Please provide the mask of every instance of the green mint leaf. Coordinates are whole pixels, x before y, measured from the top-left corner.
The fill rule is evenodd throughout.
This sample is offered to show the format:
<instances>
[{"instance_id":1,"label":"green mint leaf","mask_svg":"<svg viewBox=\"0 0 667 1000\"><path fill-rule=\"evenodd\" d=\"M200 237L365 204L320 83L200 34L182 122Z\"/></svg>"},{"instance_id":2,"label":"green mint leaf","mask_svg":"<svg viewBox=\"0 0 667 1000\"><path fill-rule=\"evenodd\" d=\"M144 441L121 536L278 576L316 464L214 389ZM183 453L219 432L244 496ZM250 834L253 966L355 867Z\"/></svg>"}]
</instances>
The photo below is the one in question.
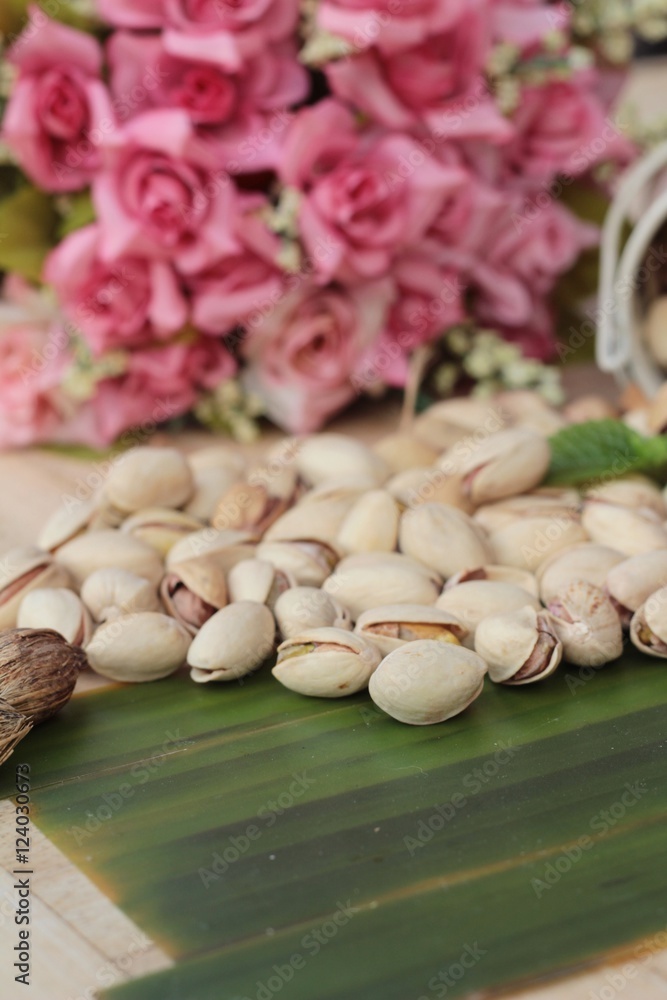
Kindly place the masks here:
<instances>
[{"instance_id":1,"label":"green mint leaf","mask_svg":"<svg viewBox=\"0 0 667 1000\"><path fill-rule=\"evenodd\" d=\"M549 440L552 452L552 459L547 482L553 485L592 485L601 480L613 479L632 473L643 473L661 479L667 471L667 437L646 438L619 421L611 419L604 419L570 426L560 431Z\"/></svg>"}]
</instances>

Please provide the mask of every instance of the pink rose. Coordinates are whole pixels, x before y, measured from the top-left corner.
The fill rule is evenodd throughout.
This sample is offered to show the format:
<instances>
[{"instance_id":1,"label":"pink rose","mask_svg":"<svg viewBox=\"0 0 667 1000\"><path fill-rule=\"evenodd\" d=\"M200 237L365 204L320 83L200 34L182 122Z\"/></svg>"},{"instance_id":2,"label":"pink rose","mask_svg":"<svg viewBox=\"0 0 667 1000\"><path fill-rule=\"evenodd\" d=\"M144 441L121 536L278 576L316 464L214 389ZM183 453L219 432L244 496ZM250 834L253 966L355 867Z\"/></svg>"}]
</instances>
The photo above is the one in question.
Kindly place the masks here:
<instances>
[{"instance_id":1,"label":"pink rose","mask_svg":"<svg viewBox=\"0 0 667 1000\"><path fill-rule=\"evenodd\" d=\"M568 210L555 201L538 210L537 214L526 214L526 203L519 195L514 198L508 195L506 214L498 218L496 227L488 232L486 244L470 268L470 279L478 290L477 312L488 322L517 327L529 325L533 314L534 296L546 296L552 289L558 277L572 267L583 250L597 244L599 236L597 228L582 222Z\"/></svg>"},{"instance_id":2,"label":"pink rose","mask_svg":"<svg viewBox=\"0 0 667 1000\"><path fill-rule=\"evenodd\" d=\"M411 0L407 3L402 0L322 0L317 9L317 25L324 31L346 40L359 52L376 45L382 52L392 52L418 45L432 36L449 30L465 11L471 0Z\"/></svg>"},{"instance_id":3,"label":"pink rose","mask_svg":"<svg viewBox=\"0 0 667 1000\"><path fill-rule=\"evenodd\" d=\"M555 354L557 341L555 331L555 325L553 312L543 298L533 295L529 319L525 324L516 326L496 324L498 331L506 340L519 346L524 356L542 361L549 361L553 359ZM477 317L482 324L486 322L483 308Z\"/></svg>"},{"instance_id":4,"label":"pink rose","mask_svg":"<svg viewBox=\"0 0 667 1000\"><path fill-rule=\"evenodd\" d=\"M464 319L463 294L465 286L455 268L443 263L442 249L434 239L427 239L413 249L407 251L396 262L391 274L398 288L398 295L390 314L388 328L390 339L398 343L407 351L411 351L418 346L431 340Z\"/></svg>"},{"instance_id":5,"label":"pink rose","mask_svg":"<svg viewBox=\"0 0 667 1000\"><path fill-rule=\"evenodd\" d=\"M523 88L519 104L513 116L516 137L502 151L502 160L507 176L533 179L548 183L558 174L577 176L587 171L601 161L627 157L630 148L605 113L602 105L594 92L595 76L589 72L576 77Z\"/></svg>"},{"instance_id":6,"label":"pink rose","mask_svg":"<svg viewBox=\"0 0 667 1000\"><path fill-rule=\"evenodd\" d=\"M242 353L249 364L245 376L247 387L259 394L266 404L268 416L284 429L294 433L306 433L315 430L353 398L356 392L355 373L369 347L381 333L394 292L390 281L380 280L344 290L335 286L323 288L309 284L286 293L273 309L251 326Z\"/></svg>"},{"instance_id":7,"label":"pink rose","mask_svg":"<svg viewBox=\"0 0 667 1000\"><path fill-rule=\"evenodd\" d=\"M182 58L169 52L169 35L142 35L118 32L111 37L107 47L114 107L118 120L123 122L137 113L155 108L181 108L188 114L201 137L214 144L221 166L231 166L235 173L275 168L280 136L286 126L280 115L273 116L273 112L299 102L307 95L308 81L304 68L298 64L292 41L277 44L263 55L250 58L235 70L204 59Z\"/></svg>"},{"instance_id":8,"label":"pink rose","mask_svg":"<svg viewBox=\"0 0 667 1000\"><path fill-rule=\"evenodd\" d=\"M99 147L105 136L112 132L115 126L109 97L100 77L102 54L99 44L93 37L48 19L39 8L32 7L28 26L9 51L9 60L19 72L4 117L2 137L16 156L22 168L37 185L48 191L71 191L86 186L99 168L101 160Z\"/></svg>"},{"instance_id":9,"label":"pink rose","mask_svg":"<svg viewBox=\"0 0 667 1000\"><path fill-rule=\"evenodd\" d=\"M397 253L420 238L437 215L447 196L463 179L462 171L438 163L411 138L400 134L376 134L373 130L359 133L352 114L336 101L326 100L299 113L286 138L280 169L281 180L303 192L298 219L303 242L324 280L337 276L346 279L376 277L385 274Z\"/></svg>"},{"instance_id":10,"label":"pink rose","mask_svg":"<svg viewBox=\"0 0 667 1000\"><path fill-rule=\"evenodd\" d=\"M96 177L93 187L93 198L102 230L100 254L104 260L115 260L122 256L146 256L172 260L179 270L189 273L203 269L224 255L236 251L238 244L233 234L238 212L238 196L227 171L215 168L215 157L195 135L188 115L183 110L165 110L143 113L127 123L109 152L108 168Z\"/></svg>"},{"instance_id":11,"label":"pink rose","mask_svg":"<svg viewBox=\"0 0 667 1000\"><path fill-rule=\"evenodd\" d=\"M569 33L571 17L571 4L566 2L546 3L542 0L491 0L490 17L494 41L515 45L524 50L529 50L543 45L547 36L553 36L557 32Z\"/></svg>"},{"instance_id":12,"label":"pink rose","mask_svg":"<svg viewBox=\"0 0 667 1000\"><path fill-rule=\"evenodd\" d=\"M239 239L242 245L239 252L223 258L210 268L193 276L187 284L192 298L192 313L194 325L203 332L214 335L225 335L255 316L273 308L284 292L283 275L276 263L280 249L280 242L255 215L244 216L239 226Z\"/></svg>"},{"instance_id":13,"label":"pink rose","mask_svg":"<svg viewBox=\"0 0 667 1000\"><path fill-rule=\"evenodd\" d=\"M168 338L180 330L188 320L188 306L175 273L167 261L126 256L113 262L104 262L99 255L102 231L96 223L76 231L65 238L47 259L44 276L55 288L65 315L83 334L96 355L117 348L134 346L159 338Z\"/></svg>"},{"instance_id":14,"label":"pink rose","mask_svg":"<svg viewBox=\"0 0 667 1000\"><path fill-rule=\"evenodd\" d=\"M424 123L438 138L482 139L488 142L505 142L512 133L511 126L500 114L484 80L484 67L490 51L489 26L480 2L475 2L465 8L448 28L400 51L384 51L378 47L351 58L330 63L326 68L327 77L334 93L366 113L374 120L388 127L406 129Z\"/></svg>"},{"instance_id":15,"label":"pink rose","mask_svg":"<svg viewBox=\"0 0 667 1000\"><path fill-rule=\"evenodd\" d=\"M211 391L235 373L235 362L223 344L212 338L203 337L191 343L181 342L165 346L134 351L129 355L127 372L122 376L100 382L95 396L90 402L98 434L108 443L113 442L123 431L136 427L152 427L190 411L202 391Z\"/></svg>"},{"instance_id":16,"label":"pink rose","mask_svg":"<svg viewBox=\"0 0 667 1000\"><path fill-rule=\"evenodd\" d=\"M289 37L296 29L298 18L298 0L138 0L97 0L97 7L101 17L110 23L120 27L149 29L159 27L166 29L168 45L173 53L185 58L204 59L234 68L239 66L242 60L253 55L265 55L268 47Z\"/></svg>"}]
</instances>

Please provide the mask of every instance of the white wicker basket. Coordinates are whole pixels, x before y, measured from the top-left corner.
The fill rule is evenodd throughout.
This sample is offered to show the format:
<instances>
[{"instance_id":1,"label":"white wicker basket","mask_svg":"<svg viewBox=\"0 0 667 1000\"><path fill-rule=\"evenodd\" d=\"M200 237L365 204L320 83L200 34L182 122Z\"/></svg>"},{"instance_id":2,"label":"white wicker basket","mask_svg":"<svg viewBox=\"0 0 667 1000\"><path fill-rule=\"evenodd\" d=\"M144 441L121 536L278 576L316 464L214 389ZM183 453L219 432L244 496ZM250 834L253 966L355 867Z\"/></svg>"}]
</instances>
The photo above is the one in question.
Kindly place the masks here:
<instances>
[{"instance_id":1,"label":"white wicker basket","mask_svg":"<svg viewBox=\"0 0 667 1000\"><path fill-rule=\"evenodd\" d=\"M598 365L603 371L613 373L622 384L635 382L649 398L654 396L665 380L665 372L649 354L643 334L647 295L650 283L642 273L657 235L667 222L667 190L659 190L667 165L667 141L654 149L631 169L623 180L609 209L602 231L596 353ZM632 230L621 252L622 237L628 221L632 226Z\"/></svg>"}]
</instances>

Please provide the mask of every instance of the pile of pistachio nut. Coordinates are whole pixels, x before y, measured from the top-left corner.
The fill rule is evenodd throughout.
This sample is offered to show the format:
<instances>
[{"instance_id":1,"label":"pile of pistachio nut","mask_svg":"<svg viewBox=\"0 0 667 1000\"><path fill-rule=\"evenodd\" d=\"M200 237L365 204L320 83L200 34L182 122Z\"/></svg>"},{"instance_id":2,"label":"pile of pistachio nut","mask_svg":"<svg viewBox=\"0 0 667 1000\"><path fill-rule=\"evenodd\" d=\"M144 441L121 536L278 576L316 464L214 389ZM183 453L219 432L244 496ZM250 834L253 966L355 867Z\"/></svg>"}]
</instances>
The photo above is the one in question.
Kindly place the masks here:
<instances>
[{"instance_id":1,"label":"pile of pistachio nut","mask_svg":"<svg viewBox=\"0 0 667 1000\"><path fill-rule=\"evenodd\" d=\"M561 662L596 668L621 656L626 630L640 651L667 659L667 502L656 483L639 475L616 479L581 490L542 487L550 462L549 436L567 423L611 415L607 403L591 396L557 412L530 392L514 392L483 401L473 398L444 401L417 417L408 431L389 434L371 447L352 437L330 433L284 439L270 448L260 464L248 465L234 445L213 445L185 456L173 447L136 446L113 461L103 485L85 500L66 495L32 547L4 554L0 584L0 628L54 629L85 650L92 670L116 682L159 680L187 664L196 683L230 682L245 677L277 653L272 675L284 686L305 697L338 698L367 689L376 705L394 718L416 726L440 722L461 712L482 693L487 673L492 683L528 685L550 677Z\"/></svg>"}]
</instances>

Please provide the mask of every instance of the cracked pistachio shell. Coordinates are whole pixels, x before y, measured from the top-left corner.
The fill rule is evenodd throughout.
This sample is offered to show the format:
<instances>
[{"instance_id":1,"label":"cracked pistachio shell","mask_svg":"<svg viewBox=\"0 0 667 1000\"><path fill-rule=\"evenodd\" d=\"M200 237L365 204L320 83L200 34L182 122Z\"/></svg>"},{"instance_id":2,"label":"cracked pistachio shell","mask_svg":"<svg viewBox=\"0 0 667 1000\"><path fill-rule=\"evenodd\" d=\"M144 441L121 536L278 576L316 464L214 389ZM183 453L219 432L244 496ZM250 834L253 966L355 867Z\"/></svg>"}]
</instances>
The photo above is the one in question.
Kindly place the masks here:
<instances>
[{"instance_id":1,"label":"cracked pistachio shell","mask_svg":"<svg viewBox=\"0 0 667 1000\"><path fill-rule=\"evenodd\" d=\"M623 650L623 637L620 619L609 598L600 588L582 580L574 580L560 594L552 598L547 605L556 634L563 644L564 656L567 661L578 666L601 666L619 657Z\"/></svg>"},{"instance_id":2,"label":"cracked pistachio shell","mask_svg":"<svg viewBox=\"0 0 667 1000\"><path fill-rule=\"evenodd\" d=\"M81 599L90 612L95 621L101 623L126 614L141 612L156 612L161 610L155 584L145 578L126 570L115 568L104 568L94 572L85 579L80 591Z\"/></svg>"},{"instance_id":3,"label":"cracked pistachio shell","mask_svg":"<svg viewBox=\"0 0 667 1000\"><path fill-rule=\"evenodd\" d=\"M438 595L441 581L438 574L407 556L396 553L364 553L346 557L337 566L335 572L323 582L323 590L346 607L355 620L365 611L381 605L401 603L433 605Z\"/></svg>"},{"instance_id":4,"label":"cracked pistachio shell","mask_svg":"<svg viewBox=\"0 0 667 1000\"><path fill-rule=\"evenodd\" d=\"M414 508L427 503L440 503L453 506L469 514L474 509L468 498L463 495L462 476L449 473L437 468L414 468L395 475L385 484L385 488L403 508Z\"/></svg>"},{"instance_id":5,"label":"cracked pistachio shell","mask_svg":"<svg viewBox=\"0 0 667 1000\"><path fill-rule=\"evenodd\" d=\"M351 630L350 613L337 601L318 587L304 586L297 586L289 589L279 596L273 609L279 631L284 640L290 638L306 630L316 628L333 627Z\"/></svg>"},{"instance_id":6,"label":"cracked pistachio shell","mask_svg":"<svg viewBox=\"0 0 667 1000\"><path fill-rule=\"evenodd\" d=\"M201 521L181 511L168 508L155 507L139 511L127 518L122 524L120 530L137 538L154 548L164 558L172 547L184 537L202 528Z\"/></svg>"},{"instance_id":7,"label":"cracked pistachio shell","mask_svg":"<svg viewBox=\"0 0 667 1000\"><path fill-rule=\"evenodd\" d=\"M157 587L163 575L163 561L153 547L133 536L114 529L106 529L76 537L59 549L56 554L56 561L70 573L78 589L88 577L98 569L113 568L126 570L147 579Z\"/></svg>"},{"instance_id":8,"label":"cracked pistachio shell","mask_svg":"<svg viewBox=\"0 0 667 1000\"><path fill-rule=\"evenodd\" d=\"M167 611L193 635L218 610L227 604L228 590L224 566L217 553L211 553L180 562L166 573L160 588L161 597Z\"/></svg>"},{"instance_id":9,"label":"cracked pistachio shell","mask_svg":"<svg viewBox=\"0 0 667 1000\"><path fill-rule=\"evenodd\" d=\"M667 504L659 487L648 477L641 475L631 475L598 485L586 492L586 500L605 502L646 511L652 511L662 520L667 519Z\"/></svg>"},{"instance_id":10,"label":"cracked pistachio shell","mask_svg":"<svg viewBox=\"0 0 667 1000\"><path fill-rule=\"evenodd\" d=\"M469 634L463 640L465 646L473 648L476 629L481 621L486 617L519 610L527 605L538 611L542 606L537 598L516 584L487 580L474 580L461 583L443 592L436 602L436 607L454 615L468 628Z\"/></svg>"},{"instance_id":11,"label":"cracked pistachio shell","mask_svg":"<svg viewBox=\"0 0 667 1000\"><path fill-rule=\"evenodd\" d=\"M667 659L667 587L663 587L651 595L633 615L630 627L630 634L632 642L639 650L653 657Z\"/></svg>"},{"instance_id":12,"label":"cracked pistachio shell","mask_svg":"<svg viewBox=\"0 0 667 1000\"><path fill-rule=\"evenodd\" d=\"M373 642L384 656L408 642L426 639L455 644L459 644L468 634L467 628L452 614L432 606L405 604L373 608L359 616L355 628L355 632Z\"/></svg>"},{"instance_id":13,"label":"cracked pistachio shell","mask_svg":"<svg viewBox=\"0 0 667 1000\"><path fill-rule=\"evenodd\" d=\"M90 614L79 597L73 591L62 588L44 588L31 591L22 599L17 618L17 627L23 629L50 629L57 632L71 644L84 647L92 636L93 626Z\"/></svg>"},{"instance_id":14,"label":"cracked pistachio shell","mask_svg":"<svg viewBox=\"0 0 667 1000\"><path fill-rule=\"evenodd\" d=\"M99 626L86 650L90 665L96 673L119 682L149 682L169 676L184 664L191 638L186 630L172 618L164 614L153 612L140 612L118 617Z\"/></svg>"},{"instance_id":15,"label":"cracked pistachio shell","mask_svg":"<svg viewBox=\"0 0 667 1000\"><path fill-rule=\"evenodd\" d=\"M539 597L539 588L537 578L529 571L509 566L490 564L463 571L448 579L444 589L449 590L461 583L479 580L514 584L522 588L535 597Z\"/></svg>"},{"instance_id":16,"label":"cracked pistachio shell","mask_svg":"<svg viewBox=\"0 0 667 1000\"><path fill-rule=\"evenodd\" d=\"M564 491L561 496L538 492L513 497L479 506L473 516L473 520L490 532L528 518L579 519L581 504L579 494L575 491Z\"/></svg>"},{"instance_id":17,"label":"cracked pistachio shell","mask_svg":"<svg viewBox=\"0 0 667 1000\"><path fill-rule=\"evenodd\" d=\"M563 652L562 644L556 635L547 612L527 606L519 610L485 618L478 625L475 636L475 650L488 664L489 676L493 682L511 685L526 685L545 679L555 671L562 658Z\"/></svg>"},{"instance_id":18,"label":"cracked pistachio shell","mask_svg":"<svg viewBox=\"0 0 667 1000\"><path fill-rule=\"evenodd\" d=\"M400 516L400 508L392 495L383 489L369 491L360 497L345 517L337 533L336 542L338 548L345 553L366 552L393 552L397 545Z\"/></svg>"},{"instance_id":19,"label":"cracked pistachio shell","mask_svg":"<svg viewBox=\"0 0 667 1000\"><path fill-rule=\"evenodd\" d=\"M401 722L413 725L427 725L442 722L464 711L482 693L487 666L484 660L474 652L463 647L430 640L422 640L408 643L390 653L381 663L370 679L369 692L374 703L387 714Z\"/></svg>"},{"instance_id":20,"label":"cracked pistachio shell","mask_svg":"<svg viewBox=\"0 0 667 1000\"><path fill-rule=\"evenodd\" d=\"M227 530L220 530L213 527L207 527L187 535L175 544L170 550L166 559L166 564L169 569L182 561L207 554L224 552L228 565L228 569L243 558L251 558L254 554L254 544L257 538L253 533L245 531Z\"/></svg>"},{"instance_id":21,"label":"cracked pistachio shell","mask_svg":"<svg viewBox=\"0 0 667 1000\"><path fill-rule=\"evenodd\" d=\"M247 601L230 604L213 615L202 627L193 641L186 660L191 668L191 678L198 683L235 680L255 671L273 651L275 643L275 622L271 611L263 604Z\"/></svg>"},{"instance_id":22,"label":"cracked pistachio shell","mask_svg":"<svg viewBox=\"0 0 667 1000\"><path fill-rule=\"evenodd\" d=\"M334 546L339 531L349 511L355 502L354 495L347 493L339 496L325 496L303 500L286 512L270 526L264 535L264 541L290 541L313 540Z\"/></svg>"},{"instance_id":23,"label":"cracked pistachio shell","mask_svg":"<svg viewBox=\"0 0 667 1000\"><path fill-rule=\"evenodd\" d=\"M582 525L594 542L614 548L627 556L631 556L667 548L667 530L660 517L651 510L633 508L596 500L586 502L582 514Z\"/></svg>"},{"instance_id":24,"label":"cracked pistachio shell","mask_svg":"<svg viewBox=\"0 0 667 1000\"><path fill-rule=\"evenodd\" d=\"M97 512L97 501L93 498L83 501L76 501L60 506L49 518L41 530L37 538L38 547L46 551L53 552L73 538L87 531L92 520Z\"/></svg>"},{"instance_id":25,"label":"cracked pistachio shell","mask_svg":"<svg viewBox=\"0 0 667 1000\"><path fill-rule=\"evenodd\" d=\"M635 612L654 593L667 585L667 550L663 549L637 555L626 559L610 569L606 577L605 588L625 624L628 624L630 616L627 612Z\"/></svg>"},{"instance_id":26,"label":"cracked pistachio shell","mask_svg":"<svg viewBox=\"0 0 667 1000\"><path fill-rule=\"evenodd\" d=\"M5 553L0 560L0 630L16 627L18 611L22 601L26 594L38 588L66 588L71 586L72 580L67 570L53 559L50 554L35 547L18 547Z\"/></svg>"},{"instance_id":27,"label":"cracked pistachio shell","mask_svg":"<svg viewBox=\"0 0 667 1000\"><path fill-rule=\"evenodd\" d=\"M315 486L334 479L347 479L359 482L368 488L381 486L389 476L390 468L384 459L360 441L340 434L326 433L309 437L301 442L295 457L295 464L300 476L307 484Z\"/></svg>"},{"instance_id":28,"label":"cracked pistachio shell","mask_svg":"<svg viewBox=\"0 0 667 1000\"><path fill-rule=\"evenodd\" d=\"M401 519L399 534L399 544L402 552L432 568L446 578L466 569L493 562L493 552L486 539L482 528L474 523L465 513L453 507L438 503L427 503L413 509L405 511Z\"/></svg>"},{"instance_id":29,"label":"cracked pistachio shell","mask_svg":"<svg viewBox=\"0 0 667 1000\"><path fill-rule=\"evenodd\" d=\"M481 504L524 493L538 486L546 475L551 459L550 447L542 436L524 428L514 428L502 431L484 439L480 444L470 449L459 470L463 476L463 489L475 505Z\"/></svg>"},{"instance_id":30,"label":"cracked pistachio shell","mask_svg":"<svg viewBox=\"0 0 667 1000\"><path fill-rule=\"evenodd\" d=\"M387 464L392 475L414 468L432 466L435 462L441 449L433 447L414 434L403 432L396 432L383 438L374 445L373 449Z\"/></svg>"},{"instance_id":31,"label":"cracked pistachio shell","mask_svg":"<svg viewBox=\"0 0 667 1000\"><path fill-rule=\"evenodd\" d=\"M214 527L224 530L251 530L261 535L286 512L293 501L297 488L297 475L295 469L290 466L260 467L253 470L242 480L232 485L221 497L212 520Z\"/></svg>"},{"instance_id":32,"label":"cracked pistachio shell","mask_svg":"<svg viewBox=\"0 0 667 1000\"><path fill-rule=\"evenodd\" d=\"M105 493L108 500L115 508L128 514L155 506L178 508L188 502L194 491L194 481L191 469L185 458L177 449L141 446L129 450L115 463L107 479Z\"/></svg>"},{"instance_id":33,"label":"cracked pistachio shell","mask_svg":"<svg viewBox=\"0 0 667 1000\"><path fill-rule=\"evenodd\" d=\"M575 544L588 541L588 534L576 515L567 512L556 516L527 517L508 524L490 533L490 541L497 562L536 573L540 566L556 553Z\"/></svg>"},{"instance_id":34,"label":"cracked pistachio shell","mask_svg":"<svg viewBox=\"0 0 667 1000\"><path fill-rule=\"evenodd\" d=\"M272 671L277 680L292 691L312 697L337 698L350 695L366 688L373 672L381 662L381 654L377 646L362 637L332 626L304 631L284 641L278 648L277 662Z\"/></svg>"},{"instance_id":35,"label":"cracked pistachio shell","mask_svg":"<svg viewBox=\"0 0 667 1000\"><path fill-rule=\"evenodd\" d=\"M292 576L277 568L269 560L253 559L241 562L231 569L228 575L228 583L230 599L235 602L242 601L253 601L273 607L279 596L293 586L295 581Z\"/></svg>"},{"instance_id":36,"label":"cracked pistachio shell","mask_svg":"<svg viewBox=\"0 0 667 1000\"><path fill-rule=\"evenodd\" d=\"M624 560L623 555L614 549L594 543L582 543L555 554L538 568L537 575L540 586L540 597L545 604L553 597L558 595L572 580L578 579L585 580L599 587L604 588L609 571Z\"/></svg>"},{"instance_id":37,"label":"cracked pistachio shell","mask_svg":"<svg viewBox=\"0 0 667 1000\"><path fill-rule=\"evenodd\" d=\"M330 546L314 541L303 541L289 542L263 542L257 546L256 554L257 558L270 562L278 569L292 577L298 585L319 587L332 572L338 560L338 554Z\"/></svg>"}]
</instances>

